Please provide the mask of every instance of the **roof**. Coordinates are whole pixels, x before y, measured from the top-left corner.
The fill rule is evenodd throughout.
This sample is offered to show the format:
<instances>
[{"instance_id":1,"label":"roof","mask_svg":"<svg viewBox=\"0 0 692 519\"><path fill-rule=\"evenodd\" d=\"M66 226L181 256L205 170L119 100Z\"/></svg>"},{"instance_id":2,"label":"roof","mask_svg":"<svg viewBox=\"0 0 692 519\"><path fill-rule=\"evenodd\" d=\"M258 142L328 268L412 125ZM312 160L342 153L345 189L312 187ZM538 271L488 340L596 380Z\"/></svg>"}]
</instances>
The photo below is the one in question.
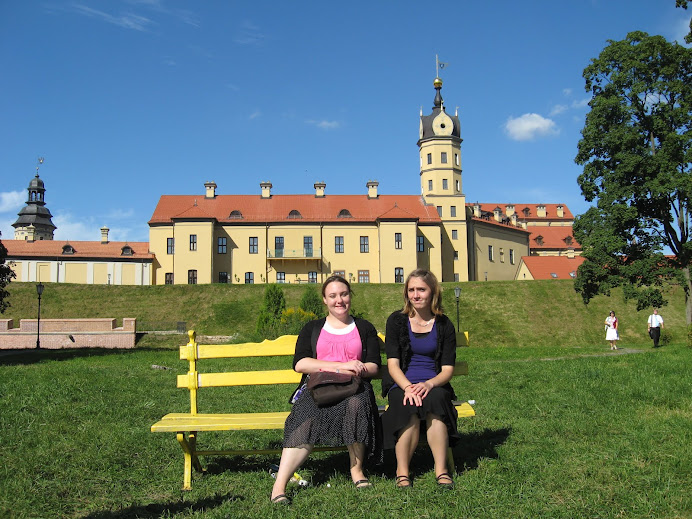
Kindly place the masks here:
<instances>
[{"instance_id":1,"label":"roof","mask_svg":"<svg viewBox=\"0 0 692 519\"><path fill-rule=\"evenodd\" d=\"M518 225L516 226L511 224L508 219L504 219L504 220L500 222L496 221L493 217L484 215L480 217L475 217L473 216L469 219L475 222L497 226L515 231L518 231L529 234L531 232Z\"/></svg>"},{"instance_id":2,"label":"roof","mask_svg":"<svg viewBox=\"0 0 692 519\"><path fill-rule=\"evenodd\" d=\"M64 260L73 258L78 259L110 259L119 258L152 259L156 256L149 252L149 242L113 242L103 243L99 241L73 241L39 240L33 242L22 240L7 240L2 242L8 251L7 259L26 258L43 258L50 259L59 258ZM122 248L128 246L133 250L133 255L122 255ZM62 253L64 246L71 246L75 253L69 254Z\"/></svg>"},{"instance_id":3,"label":"roof","mask_svg":"<svg viewBox=\"0 0 692 519\"><path fill-rule=\"evenodd\" d=\"M499 203L494 202L492 203L478 203L481 207L481 211L492 213L498 206L502 211L503 216L507 216L507 206L514 206L514 210L521 221L569 220L573 220L574 217L566 205L557 203L553 204L549 204ZM538 206L543 206L546 210L546 217L541 217L537 216L538 212ZM557 207L562 205L563 211L563 217L557 217ZM467 203L467 207L473 207L475 203Z\"/></svg>"},{"instance_id":4,"label":"roof","mask_svg":"<svg viewBox=\"0 0 692 519\"><path fill-rule=\"evenodd\" d=\"M522 261L529 271L535 280L550 279L571 279L574 277L570 273L576 274L577 269L585 260L583 257L577 256L570 258L566 256L522 256Z\"/></svg>"},{"instance_id":5,"label":"roof","mask_svg":"<svg viewBox=\"0 0 692 519\"><path fill-rule=\"evenodd\" d=\"M572 225L568 226L530 226L529 229L531 233L529 242L531 250L558 249L567 249L565 248L581 249L581 245L574 239ZM540 242L536 239L541 238ZM571 243L567 242L571 239Z\"/></svg>"},{"instance_id":6,"label":"roof","mask_svg":"<svg viewBox=\"0 0 692 519\"><path fill-rule=\"evenodd\" d=\"M149 222L150 225L171 223L175 218L193 218L216 219L219 223L314 222L364 222L373 223L379 219L410 220L415 219L422 223L442 223L435 206L425 204L421 196L415 195L381 195L376 198L369 198L365 195L327 195L323 197L304 194L300 195L274 195L268 198L263 198L259 195L218 195L213 198L195 195L162 195ZM240 213L230 217L233 210Z\"/></svg>"}]
</instances>

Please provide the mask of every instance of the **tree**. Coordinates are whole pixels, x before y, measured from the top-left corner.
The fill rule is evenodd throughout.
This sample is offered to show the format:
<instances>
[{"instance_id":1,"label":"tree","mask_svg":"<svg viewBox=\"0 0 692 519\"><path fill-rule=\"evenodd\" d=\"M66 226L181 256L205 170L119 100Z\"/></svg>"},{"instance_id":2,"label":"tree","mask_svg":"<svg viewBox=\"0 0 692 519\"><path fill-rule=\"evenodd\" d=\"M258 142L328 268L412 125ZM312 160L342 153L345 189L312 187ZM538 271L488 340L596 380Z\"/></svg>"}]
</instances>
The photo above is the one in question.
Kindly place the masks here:
<instances>
[{"instance_id":1,"label":"tree","mask_svg":"<svg viewBox=\"0 0 692 519\"><path fill-rule=\"evenodd\" d=\"M311 285L307 285L304 291L299 304L299 308L305 311L317 315L315 316L324 315L324 309L323 302L316 288Z\"/></svg>"},{"instance_id":2,"label":"tree","mask_svg":"<svg viewBox=\"0 0 692 519\"><path fill-rule=\"evenodd\" d=\"M8 300L9 294L5 289L10 282L16 276L14 272L5 262L7 254L7 250L0 239L0 315L11 305ZM0 233L0 237L1 239L1 231Z\"/></svg>"},{"instance_id":3,"label":"tree","mask_svg":"<svg viewBox=\"0 0 692 519\"><path fill-rule=\"evenodd\" d=\"M612 287L623 286L625 299L636 299L638 309L665 304L660 288L669 281L678 281L685 287L687 324L692 323L690 264L692 257L689 198L692 186L692 50L642 32L631 32L623 41L611 41L583 72L587 89L592 95L575 162L585 167L578 180L584 199L597 204L575 219L574 236L582 244L585 261L579 269L575 287L587 303L596 293L609 294ZM666 246L673 253L672 257L663 255Z\"/></svg>"},{"instance_id":4,"label":"tree","mask_svg":"<svg viewBox=\"0 0 692 519\"><path fill-rule=\"evenodd\" d=\"M688 8L688 0L676 0L676 7L686 9ZM690 20L690 31L685 37L685 42L688 43L692 43L692 17Z\"/></svg>"},{"instance_id":5,"label":"tree","mask_svg":"<svg viewBox=\"0 0 692 519\"><path fill-rule=\"evenodd\" d=\"M282 313L286 308L285 296L280 286L276 284L269 284L265 290L263 302L258 315L256 328L257 334L264 335L273 334L272 330L277 326L281 319Z\"/></svg>"}]
</instances>

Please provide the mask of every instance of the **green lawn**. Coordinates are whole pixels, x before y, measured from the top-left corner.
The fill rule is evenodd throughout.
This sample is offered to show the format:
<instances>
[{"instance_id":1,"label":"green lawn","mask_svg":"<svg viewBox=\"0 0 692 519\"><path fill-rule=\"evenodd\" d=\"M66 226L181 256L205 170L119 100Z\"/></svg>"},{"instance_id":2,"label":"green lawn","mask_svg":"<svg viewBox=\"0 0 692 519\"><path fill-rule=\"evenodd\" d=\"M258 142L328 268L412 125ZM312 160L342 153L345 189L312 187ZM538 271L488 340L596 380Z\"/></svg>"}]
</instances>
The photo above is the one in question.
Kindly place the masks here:
<instances>
[{"instance_id":1,"label":"green lawn","mask_svg":"<svg viewBox=\"0 0 692 519\"><path fill-rule=\"evenodd\" d=\"M272 482L267 469L278 457L214 458L203 460L209 469L205 476L194 475L192 492L182 492L182 454L173 434L151 434L149 426L167 412L188 410L187 391L175 389L175 376L187 367L177 356L178 337L147 337L133 351L43 351L0 357L0 424L5 438L0 447L0 517L16 518L83 517L103 519L126 518L343 517L440 518L472 517L483 518L589 517L666 518L692 517L692 448L692 352L681 340L656 351L643 342L612 355L603 341L579 346L470 347L458 351L470 364L470 375L455 382L459 398L476 400L477 417L459 421L464 440L454 449L458 472L456 490L443 492L436 490L429 456L421 449L414 460L415 486L409 493L394 489L392 458L370 472L375 489L357 493L348 479L346 453L313 455L300 474L314 483L310 489L294 490L294 505L288 510L270 506L268 498ZM250 390L209 390L200 396L203 410L264 410L287 409L286 398L291 388L278 386ZM280 430L257 433L202 433L202 447L277 445L281 439ZM171 370L153 369L152 365L167 366Z\"/></svg>"}]
</instances>

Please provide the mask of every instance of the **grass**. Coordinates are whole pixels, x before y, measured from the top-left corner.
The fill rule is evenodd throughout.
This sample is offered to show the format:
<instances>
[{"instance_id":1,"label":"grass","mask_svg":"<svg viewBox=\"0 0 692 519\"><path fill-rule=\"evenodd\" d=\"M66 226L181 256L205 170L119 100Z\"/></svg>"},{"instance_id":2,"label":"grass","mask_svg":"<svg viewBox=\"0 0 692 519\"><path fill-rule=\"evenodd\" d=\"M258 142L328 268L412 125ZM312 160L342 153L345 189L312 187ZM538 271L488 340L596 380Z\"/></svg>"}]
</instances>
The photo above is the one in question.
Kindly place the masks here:
<instances>
[{"instance_id":1,"label":"grass","mask_svg":"<svg viewBox=\"0 0 692 519\"><path fill-rule=\"evenodd\" d=\"M470 375L455 382L459 398L476 400L477 417L458 422L464 439L455 449L457 489L444 493L436 489L429 455L421 448L414 459L415 487L404 493L394 489L392 455L387 456L384 466L369 469L374 490L356 493L347 477L347 454L318 454L311 457L300 473L314 484L309 489L293 489L294 505L288 510L270 506L268 497L272 482L267 470L277 456L211 458L203 460L209 471L205 476L194 475L192 492L182 492L182 455L173 434L151 434L148 427L166 413L188 409L187 391L175 389L175 376L187 366L177 358L178 337L147 336L132 351L76 350L30 352L0 357L0 426L5 434L0 450L0 518L90 518L369 517L400 518L475 517L481 518L692 517L692 471L692 372L689 368L692 352L681 340L657 351L644 344L612 355L603 343L580 346L471 347L458 350L470 364ZM221 411L236 407L249 411L288 409L286 399L292 388L272 385L262 390L207 390L200 396L202 410ZM279 445L281 431L201 434L202 447ZM286 359L261 359L265 363L281 365ZM152 369L152 365L167 366L170 370Z\"/></svg>"}]
</instances>

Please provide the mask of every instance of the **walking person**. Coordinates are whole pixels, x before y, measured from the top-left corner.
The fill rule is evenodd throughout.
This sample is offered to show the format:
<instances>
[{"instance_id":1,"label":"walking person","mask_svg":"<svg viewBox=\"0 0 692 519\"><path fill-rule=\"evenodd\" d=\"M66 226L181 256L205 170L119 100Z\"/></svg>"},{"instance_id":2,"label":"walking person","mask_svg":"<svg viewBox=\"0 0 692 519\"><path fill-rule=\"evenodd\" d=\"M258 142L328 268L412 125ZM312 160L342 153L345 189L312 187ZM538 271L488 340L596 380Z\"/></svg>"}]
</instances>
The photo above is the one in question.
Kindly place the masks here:
<instances>
[{"instance_id":1,"label":"walking person","mask_svg":"<svg viewBox=\"0 0 692 519\"><path fill-rule=\"evenodd\" d=\"M615 312L611 310L609 316L605 319L606 341L609 341L611 350L617 350L616 341L619 341L618 321L615 315Z\"/></svg>"},{"instance_id":2,"label":"walking person","mask_svg":"<svg viewBox=\"0 0 692 519\"><path fill-rule=\"evenodd\" d=\"M653 348L658 348L662 328L664 324L663 319L658 313L658 309L654 308L652 314L648 318L647 324L648 330L649 335L653 341Z\"/></svg>"}]
</instances>

